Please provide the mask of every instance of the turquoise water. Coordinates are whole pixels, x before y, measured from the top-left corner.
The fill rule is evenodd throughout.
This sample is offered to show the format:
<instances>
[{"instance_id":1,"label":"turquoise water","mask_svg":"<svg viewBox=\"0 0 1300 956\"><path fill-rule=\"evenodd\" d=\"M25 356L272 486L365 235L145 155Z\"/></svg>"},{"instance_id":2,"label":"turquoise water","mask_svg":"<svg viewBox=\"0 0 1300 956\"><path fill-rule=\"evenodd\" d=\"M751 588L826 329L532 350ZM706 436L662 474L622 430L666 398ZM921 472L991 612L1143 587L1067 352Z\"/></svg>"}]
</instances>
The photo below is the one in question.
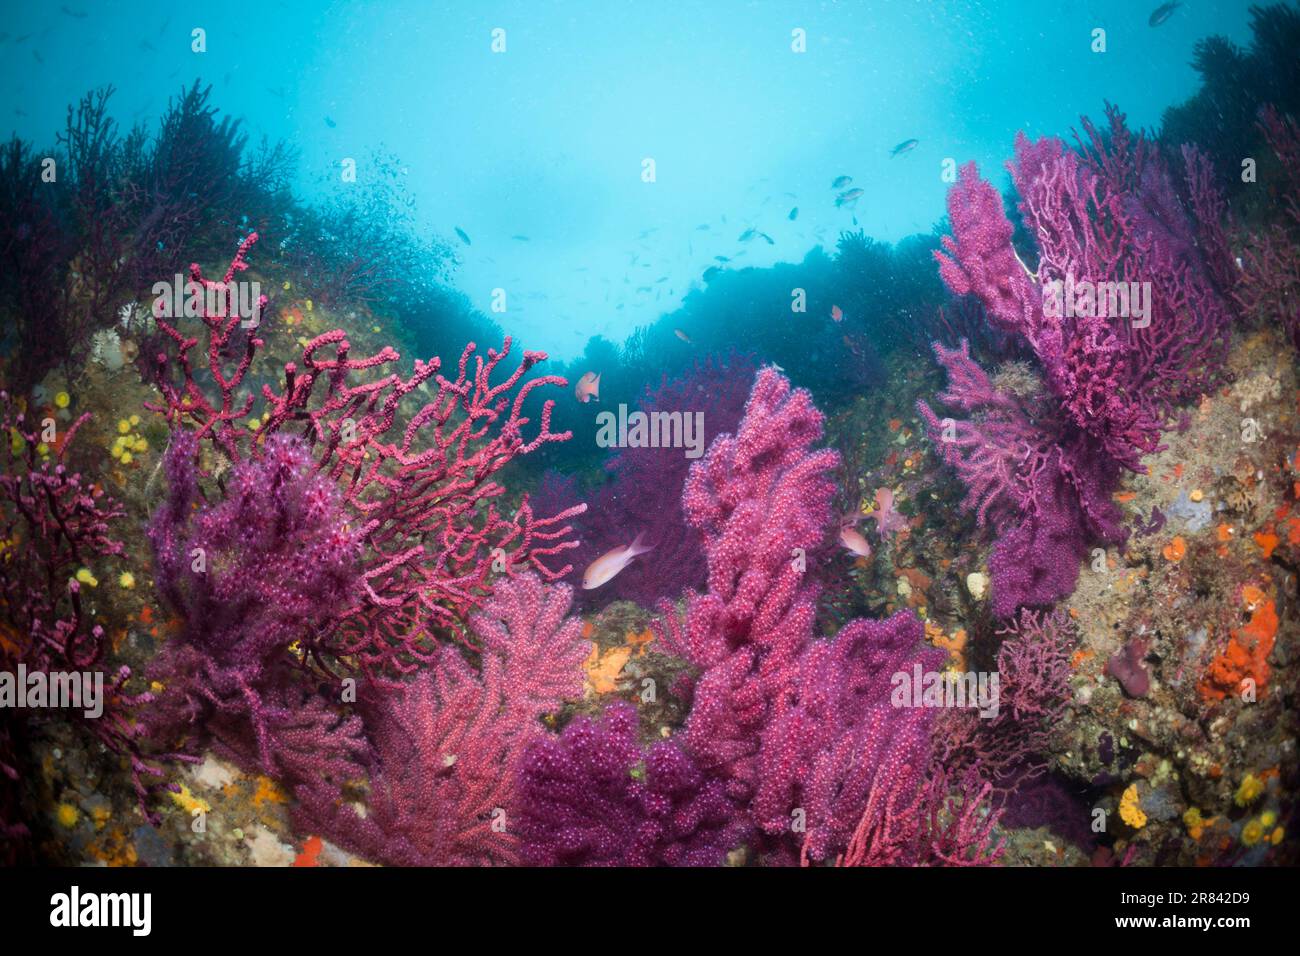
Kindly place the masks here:
<instances>
[{"instance_id":1,"label":"turquoise water","mask_svg":"<svg viewBox=\"0 0 1300 956\"><path fill-rule=\"evenodd\" d=\"M308 200L372 182L375 156L395 155L420 230L448 241L458 258L448 280L484 313L492 310L494 288L508 292L506 312L492 315L508 331L564 360L578 355L593 334L617 340L675 307L720 254L754 266L800 261L817 245L832 249L840 230L856 228L887 242L932 230L943 214L945 159L998 170L1018 129L1032 136L1063 133L1109 100L1121 104L1134 127L1157 126L1162 110L1194 93L1198 79L1189 64L1194 41L1211 33L1248 43L1248 2L1186 2L1157 28L1147 25L1153 2L864 3L610 2L242 4L100 3L30 4L7 13L0 59L0 113L9 130L40 145L52 142L69 104L95 86L115 85L112 112L122 126L155 121L170 97L197 78L213 86L212 105L242 121L251 138L285 139L301 152L295 189ZM836 208L831 182L844 174L866 192L853 208ZM340 183L341 162L357 160L357 183ZM193 52L193 29L205 30L206 52ZM1105 30L1105 53L1092 52L1095 28ZM737 242L750 226L773 238ZM655 182L642 181L645 159L655 160ZM893 158L890 150L912 138L916 149ZM805 52L795 53L795 30L805 31ZM504 30L504 52L492 51L497 29Z\"/></svg>"}]
</instances>

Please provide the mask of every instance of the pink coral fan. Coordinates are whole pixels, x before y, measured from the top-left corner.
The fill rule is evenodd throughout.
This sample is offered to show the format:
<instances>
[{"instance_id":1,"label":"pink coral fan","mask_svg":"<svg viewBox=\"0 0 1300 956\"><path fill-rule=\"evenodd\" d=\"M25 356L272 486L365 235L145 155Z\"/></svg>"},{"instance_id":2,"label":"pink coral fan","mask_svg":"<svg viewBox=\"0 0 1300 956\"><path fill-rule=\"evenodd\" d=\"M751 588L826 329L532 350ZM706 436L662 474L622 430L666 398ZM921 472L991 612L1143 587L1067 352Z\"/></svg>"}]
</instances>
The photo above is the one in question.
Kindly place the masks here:
<instances>
[{"instance_id":1,"label":"pink coral fan","mask_svg":"<svg viewBox=\"0 0 1300 956\"><path fill-rule=\"evenodd\" d=\"M396 865L510 864L520 862L518 772L524 750L542 729L541 718L582 692L581 664L588 648L578 619L567 617L573 595L569 585L544 583L536 574L526 573L503 580L469 625L483 647L481 669L475 672L452 647L445 650L436 668L423 672L400 689L362 698L360 709L369 748L350 776L330 781L310 781L299 790L303 825L368 858ZM344 795L343 784L369 771L370 791L364 816L358 813Z\"/></svg>"}]
</instances>

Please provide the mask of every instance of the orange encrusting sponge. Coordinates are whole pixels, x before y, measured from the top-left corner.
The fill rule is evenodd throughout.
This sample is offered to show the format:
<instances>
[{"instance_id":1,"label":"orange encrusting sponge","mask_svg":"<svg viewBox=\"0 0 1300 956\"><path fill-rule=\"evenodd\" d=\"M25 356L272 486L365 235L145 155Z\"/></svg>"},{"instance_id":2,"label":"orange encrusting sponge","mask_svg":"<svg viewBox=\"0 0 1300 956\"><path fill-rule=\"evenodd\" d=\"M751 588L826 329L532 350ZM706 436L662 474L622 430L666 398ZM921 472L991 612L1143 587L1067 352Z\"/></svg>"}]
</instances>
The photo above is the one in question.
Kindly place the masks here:
<instances>
[{"instance_id":1,"label":"orange encrusting sponge","mask_svg":"<svg viewBox=\"0 0 1300 956\"><path fill-rule=\"evenodd\" d=\"M1253 680L1256 689L1262 696L1269 674L1267 658L1273 648L1278 624L1275 602L1268 599L1253 610L1249 623L1233 631L1231 639L1222 654L1212 661L1198 685L1201 696L1207 700L1221 701L1231 694L1239 693L1245 680Z\"/></svg>"}]
</instances>

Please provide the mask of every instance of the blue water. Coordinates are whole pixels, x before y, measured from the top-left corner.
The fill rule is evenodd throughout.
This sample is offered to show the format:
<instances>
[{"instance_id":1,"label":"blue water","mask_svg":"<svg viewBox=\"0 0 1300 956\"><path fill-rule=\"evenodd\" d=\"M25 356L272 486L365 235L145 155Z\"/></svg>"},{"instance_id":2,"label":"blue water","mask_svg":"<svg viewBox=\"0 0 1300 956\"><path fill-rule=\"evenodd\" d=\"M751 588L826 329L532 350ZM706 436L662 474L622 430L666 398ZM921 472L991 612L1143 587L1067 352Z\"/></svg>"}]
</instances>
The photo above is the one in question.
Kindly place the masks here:
<instances>
[{"instance_id":1,"label":"blue water","mask_svg":"<svg viewBox=\"0 0 1300 956\"><path fill-rule=\"evenodd\" d=\"M1058 135L1115 100L1134 126L1155 126L1163 109L1194 93L1198 79L1188 64L1194 40L1215 33L1246 43L1248 2L1187 2L1158 28L1147 25L1153 2L828 3L742 2L278 3L107 3L75 0L10 9L0 42L0 112L7 129L39 144L52 143L68 104L93 87L114 84L114 114L123 125L156 121L168 98L197 77L213 85L213 104L241 119L254 138L286 139L301 151L297 191L310 200L340 189L366 189L376 154L397 155L420 228L449 242L459 259L448 281L488 313L494 288L507 291L506 312L492 316L507 330L562 359L578 355L593 334L617 340L675 307L719 254L746 266L798 261L855 223L879 240L930 232L943 213L943 162L973 159L992 170L1008 155L1015 131ZM853 210L835 208L831 180L847 174L866 192ZM357 183L341 184L338 164L347 157L359 162ZM191 52L194 28L206 30L206 53ZM1106 53L1091 52L1096 28L1106 30ZM795 29L806 30L806 53L791 51ZM916 149L891 158L892 147L914 137ZM505 30L505 52L494 53L492 30ZM750 226L773 238L737 241ZM646 158L655 161L655 182L642 181Z\"/></svg>"}]
</instances>

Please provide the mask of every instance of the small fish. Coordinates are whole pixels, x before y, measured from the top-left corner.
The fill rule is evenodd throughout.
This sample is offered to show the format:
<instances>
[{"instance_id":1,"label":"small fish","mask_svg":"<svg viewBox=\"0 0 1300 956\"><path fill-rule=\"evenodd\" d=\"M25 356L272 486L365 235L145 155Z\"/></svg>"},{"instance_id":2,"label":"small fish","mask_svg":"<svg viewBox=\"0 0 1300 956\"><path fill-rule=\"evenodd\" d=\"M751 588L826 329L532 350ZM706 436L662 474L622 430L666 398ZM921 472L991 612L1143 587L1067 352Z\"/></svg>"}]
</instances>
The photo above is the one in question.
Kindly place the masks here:
<instances>
[{"instance_id":1,"label":"small fish","mask_svg":"<svg viewBox=\"0 0 1300 956\"><path fill-rule=\"evenodd\" d=\"M841 545L854 554L864 558L870 558L872 552L870 545L864 536L851 524L842 524L838 536Z\"/></svg>"},{"instance_id":2,"label":"small fish","mask_svg":"<svg viewBox=\"0 0 1300 956\"><path fill-rule=\"evenodd\" d=\"M592 399L599 400L599 392L600 374L590 371L581 376L575 388L575 396L580 403L586 404Z\"/></svg>"},{"instance_id":3,"label":"small fish","mask_svg":"<svg viewBox=\"0 0 1300 956\"><path fill-rule=\"evenodd\" d=\"M791 221L796 220L798 215L798 206L791 208L787 218Z\"/></svg>"},{"instance_id":4,"label":"small fish","mask_svg":"<svg viewBox=\"0 0 1300 956\"><path fill-rule=\"evenodd\" d=\"M731 261L730 258L722 255L715 255L714 258L717 261L721 263L727 263Z\"/></svg>"},{"instance_id":5,"label":"small fish","mask_svg":"<svg viewBox=\"0 0 1300 956\"><path fill-rule=\"evenodd\" d=\"M324 120L325 124L330 128L336 128L337 125L335 121L333 121L331 117L325 115Z\"/></svg>"},{"instance_id":6,"label":"small fish","mask_svg":"<svg viewBox=\"0 0 1300 956\"><path fill-rule=\"evenodd\" d=\"M911 151L919 145L919 140L914 138L903 141L891 150L891 158Z\"/></svg>"},{"instance_id":7,"label":"small fish","mask_svg":"<svg viewBox=\"0 0 1300 956\"><path fill-rule=\"evenodd\" d=\"M525 242L529 242L530 238L525 235L518 234L511 237L515 241Z\"/></svg>"},{"instance_id":8,"label":"small fish","mask_svg":"<svg viewBox=\"0 0 1300 956\"><path fill-rule=\"evenodd\" d=\"M831 317L835 323L840 323L843 321L843 313L838 305L832 305L831 312Z\"/></svg>"},{"instance_id":9,"label":"small fish","mask_svg":"<svg viewBox=\"0 0 1300 956\"><path fill-rule=\"evenodd\" d=\"M710 225L706 223L705 224L701 224L695 227L695 231L710 231Z\"/></svg>"},{"instance_id":10,"label":"small fish","mask_svg":"<svg viewBox=\"0 0 1300 956\"><path fill-rule=\"evenodd\" d=\"M674 329L674 334L682 341L688 344L692 344L692 340L683 330L679 329Z\"/></svg>"},{"instance_id":11,"label":"small fish","mask_svg":"<svg viewBox=\"0 0 1300 956\"><path fill-rule=\"evenodd\" d=\"M582 587L586 590L595 589L607 583L620 573L634 558L653 549L653 546L646 546L642 544L643 534L638 534L630 545L616 547L597 558L583 572Z\"/></svg>"},{"instance_id":12,"label":"small fish","mask_svg":"<svg viewBox=\"0 0 1300 956\"><path fill-rule=\"evenodd\" d=\"M756 228L750 227L743 231L739 236L737 241L746 242L752 239L758 234Z\"/></svg>"},{"instance_id":13,"label":"small fish","mask_svg":"<svg viewBox=\"0 0 1300 956\"><path fill-rule=\"evenodd\" d=\"M470 238L465 231L464 231L459 227L454 227L454 231L458 236L467 246L472 245Z\"/></svg>"},{"instance_id":14,"label":"small fish","mask_svg":"<svg viewBox=\"0 0 1300 956\"><path fill-rule=\"evenodd\" d=\"M759 237L763 239L770 245L775 245L774 240L767 234L763 232L758 233Z\"/></svg>"},{"instance_id":15,"label":"small fish","mask_svg":"<svg viewBox=\"0 0 1300 956\"><path fill-rule=\"evenodd\" d=\"M840 190L851 184L853 180L851 176L845 175L841 175L834 180L831 185L831 189Z\"/></svg>"},{"instance_id":16,"label":"small fish","mask_svg":"<svg viewBox=\"0 0 1300 956\"><path fill-rule=\"evenodd\" d=\"M842 193L836 197L835 203L836 207L840 208L854 205L859 198L864 195L864 189L860 188L853 188Z\"/></svg>"},{"instance_id":17,"label":"small fish","mask_svg":"<svg viewBox=\"0 0 1300 956\"><path fill-rule=\"evenodd\" d=\"M1179 2L1167 2L1158 7L1151 13L1148 21L1150 27L1156 27L1167 21L1182 4Z\"/></svg>"},{"instance_id":18,"label":"small fish","mask_svg":"<svg viewBox=\"0 0 1300 956\"><path fill-rule=\"evenodd\" d=\"M877 522L877 530L883 541L888 535L896 533L906 527L906 519L894 509L894 497L892 489L883 486L875 492L874 498L876 507L870 516Z\"/></svg>"}]
</instances>

